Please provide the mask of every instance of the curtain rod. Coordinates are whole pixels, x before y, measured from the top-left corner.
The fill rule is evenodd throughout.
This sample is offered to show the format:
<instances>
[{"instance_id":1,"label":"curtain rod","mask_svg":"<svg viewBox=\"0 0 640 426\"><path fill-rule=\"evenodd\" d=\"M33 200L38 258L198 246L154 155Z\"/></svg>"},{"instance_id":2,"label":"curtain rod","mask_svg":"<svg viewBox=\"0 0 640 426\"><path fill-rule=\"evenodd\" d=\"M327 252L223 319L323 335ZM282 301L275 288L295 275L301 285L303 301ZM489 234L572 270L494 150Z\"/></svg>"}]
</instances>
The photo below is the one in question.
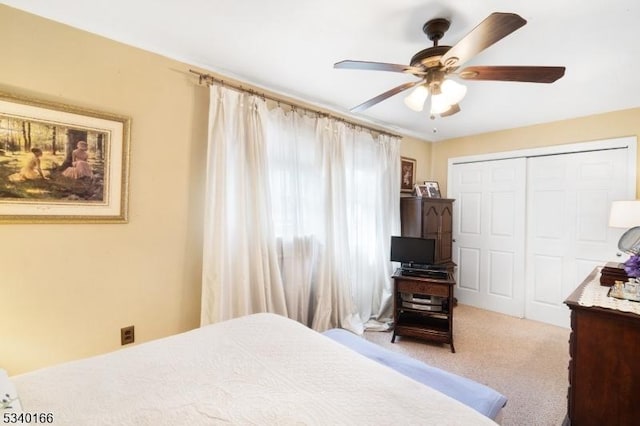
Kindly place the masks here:
<instances>
[{"instance_id":1,"label":"curtain rod","mask_svg":"<svg viewBox=\"0 0 640 426\"><path fill-rule=\"evenodd\" d=\"M299 109L324 117L330 118L348 125L365 129L369 131L393 137L401 138L401 136L393 133L358 123L315 109L311 108L275 97L267 95L261 92L258 92L252 89L246 88L239 84L230 83L215 77L209 74L203 73L190 69L190 72L199 76L199 84L205 84L209 85L213 84L217 84L237 90L255 95L262 98L275 102L278 104L284 104L290 107L294 110Z\"/></svg>"}]
</instances>

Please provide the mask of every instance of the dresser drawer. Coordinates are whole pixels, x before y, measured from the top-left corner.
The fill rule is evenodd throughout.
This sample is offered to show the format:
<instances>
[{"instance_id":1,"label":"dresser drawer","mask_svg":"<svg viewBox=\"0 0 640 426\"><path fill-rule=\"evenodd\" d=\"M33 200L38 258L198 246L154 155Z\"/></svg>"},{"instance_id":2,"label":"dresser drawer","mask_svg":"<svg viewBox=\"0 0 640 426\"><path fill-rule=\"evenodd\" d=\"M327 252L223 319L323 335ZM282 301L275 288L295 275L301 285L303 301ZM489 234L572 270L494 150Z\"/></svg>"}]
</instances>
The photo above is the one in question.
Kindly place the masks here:
<instances>
[{"instance_id":1,"label":"dresser drawer","mask_svg":"<svg viewBox=\"0 0 640 426\"><path fill-rule=\"evenodd\" d=\"M445 297L449 297L449 284L442 284L426 282L421 282L409 280L395 279L397 291L401 293L408 293L421 294Z\"/></svg>"}]
</instances>

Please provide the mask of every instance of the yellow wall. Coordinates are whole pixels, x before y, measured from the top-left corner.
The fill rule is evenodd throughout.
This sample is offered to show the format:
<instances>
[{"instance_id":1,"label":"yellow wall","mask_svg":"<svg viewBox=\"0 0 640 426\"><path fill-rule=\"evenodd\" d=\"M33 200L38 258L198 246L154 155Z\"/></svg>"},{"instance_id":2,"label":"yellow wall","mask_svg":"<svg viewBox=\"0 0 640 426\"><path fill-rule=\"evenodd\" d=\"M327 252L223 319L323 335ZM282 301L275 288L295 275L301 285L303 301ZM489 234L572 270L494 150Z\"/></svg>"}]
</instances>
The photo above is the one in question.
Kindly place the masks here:
<instances>
[{"instance_id":1,"label":"yellow wall","mask_svg":"<svg viewBox=\"0 0 640 426\"><path fill-rule=\"evenodd\" d=\"M186 65L0 5L0 36L3 60L0 69L0 91L124 115L132 117L130 192L130 220L128 224L0 225L0 366L15 374L42 366L120 348L120 327L135 325L137 343L197 327L199 322L203 202L206 149L208 90L196 84Z\"/></svg>"},{"instance_id":2,"label":"yellow wall","mask_svg":"<svg viewBox=\"0 0 640 426\"><path fill-rule=\"evenodd\" d=\"M401 144L401 156L416 159L416 183L420 183L431 179L430 169L431 163L431 145L430 143L413 138L407 137L403 137Z\"/></svg>"},{"instance_id":3,"label":"yellow wall","mask_svg":"<svg viewBox=\"0 0 640 426\"><path fill-rule=\"evenodd\" d=\"M516 150L528 148L592 141L627 136L640 136L640 108L633 109L556 122L489 133L473 136L448 140L432 144L431 163L431 173L436 181L441 182L441 192L446 195L447 166L449 158L464 156ZM640 182L636 187L640 192Z\"/></svg>"}]
</instances>

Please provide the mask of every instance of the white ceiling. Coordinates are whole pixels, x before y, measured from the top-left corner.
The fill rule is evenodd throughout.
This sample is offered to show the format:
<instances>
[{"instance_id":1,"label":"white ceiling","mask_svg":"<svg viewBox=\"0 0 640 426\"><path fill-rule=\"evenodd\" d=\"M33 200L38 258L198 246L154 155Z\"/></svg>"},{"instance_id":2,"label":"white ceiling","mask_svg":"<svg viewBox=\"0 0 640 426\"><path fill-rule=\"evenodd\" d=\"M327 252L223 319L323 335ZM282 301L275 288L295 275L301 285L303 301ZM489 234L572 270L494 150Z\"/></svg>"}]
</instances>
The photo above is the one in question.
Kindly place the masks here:
<instances>
[{"instance_id":1,"label":"white ceiling","mask_svg":"<svg viewBox=\"0 0 640 426\"><path fill-rule=\"evenodd\" d=\"M244 81L260 87L322 106L341 113L397 85L417 79L410 75L387 72L332 69L335 62L348 59L407 64L416 52L432 45L422 31L422 25L429 19L442 16L451 20L451 27L439 44L453 45L491 13L496 11L517 13L528 21L526 25L481 53L464 65L537 65L566 66L566 75L553 84L465 81L469 91L461 104L462 111L454 116L432 120L426 114L410 111L402 102L406 91L352 117L380 125L392 131L432 141L636 107L640 107L640 2L636 0L392 0L109 0L1 0L6 4L29 12Z\"/></svg>"}]
</instances>

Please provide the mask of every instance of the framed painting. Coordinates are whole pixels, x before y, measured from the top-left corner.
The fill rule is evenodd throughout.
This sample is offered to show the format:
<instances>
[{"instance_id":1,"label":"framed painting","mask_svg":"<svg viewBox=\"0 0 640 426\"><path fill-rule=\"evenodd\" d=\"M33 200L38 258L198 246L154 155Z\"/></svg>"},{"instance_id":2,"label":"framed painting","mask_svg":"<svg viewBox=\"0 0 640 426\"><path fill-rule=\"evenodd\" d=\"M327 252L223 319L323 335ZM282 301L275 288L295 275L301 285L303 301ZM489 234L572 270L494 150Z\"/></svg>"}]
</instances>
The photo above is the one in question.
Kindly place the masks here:
<instances>
[{"instance_id":1,"label":"framed painting","mask_svg":"<svg viewBox=\"0 0 640 426\"><path fill-rule=\"evenodd\" d=\"M416 166L416 160L411 158L401 157L401 193L412 193L414 189L415 182Z\"/></svg>"},{"instance_id":2,"label":"framed painting","mask_svg":"<svg viewBox=\"0 0 640 426\"><path fill-rule=\"evenodd\" d=\"M129 144L131 119L123 116L0 93L0 223L126 223L128 219Z\"/></svg>"}]
</instances>

